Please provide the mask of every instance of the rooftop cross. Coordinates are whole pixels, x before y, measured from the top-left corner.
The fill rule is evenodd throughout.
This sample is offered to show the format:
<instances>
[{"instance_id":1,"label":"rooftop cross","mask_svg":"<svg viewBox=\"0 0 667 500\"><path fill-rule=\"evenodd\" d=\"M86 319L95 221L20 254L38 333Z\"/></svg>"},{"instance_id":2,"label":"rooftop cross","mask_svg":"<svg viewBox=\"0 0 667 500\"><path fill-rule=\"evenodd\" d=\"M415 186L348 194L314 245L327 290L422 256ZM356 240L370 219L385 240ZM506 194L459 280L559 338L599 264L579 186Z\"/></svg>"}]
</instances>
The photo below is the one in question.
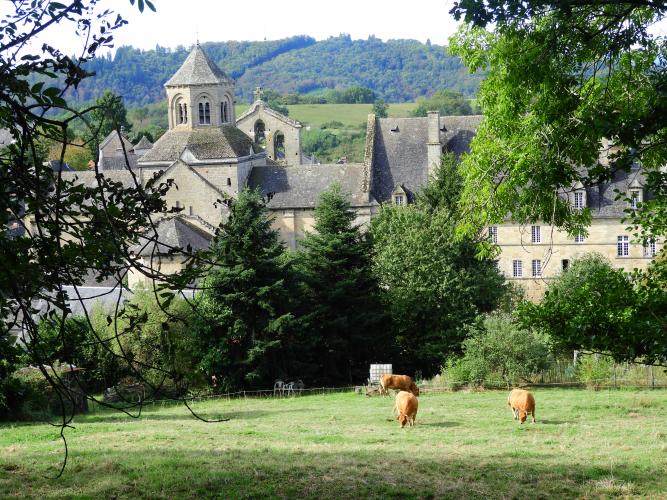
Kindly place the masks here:
<instances>
[{"instance_id":1,"label":"rooftop cross","mask_svg":"<svg viewBox=\"0 0 667 500\"><path fill-rule=\"evenodd\" d=\"M254 92L254 99L255 101L259 100L263 100L264 93L262 87L256 87L255 91Z\"/></svg>"}]
</instances>

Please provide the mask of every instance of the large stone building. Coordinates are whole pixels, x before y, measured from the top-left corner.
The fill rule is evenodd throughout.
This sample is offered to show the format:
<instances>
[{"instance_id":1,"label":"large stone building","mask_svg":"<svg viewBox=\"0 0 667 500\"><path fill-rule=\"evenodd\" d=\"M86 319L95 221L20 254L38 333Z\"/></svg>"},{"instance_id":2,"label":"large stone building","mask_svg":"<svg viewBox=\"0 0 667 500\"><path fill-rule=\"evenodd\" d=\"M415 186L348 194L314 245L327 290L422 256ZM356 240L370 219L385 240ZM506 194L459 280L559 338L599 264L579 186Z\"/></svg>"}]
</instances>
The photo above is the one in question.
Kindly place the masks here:
<instances>
[{"instance_id":1,"label":"large stone building","mask_svg":"<svg viewBox=\"0 0 667 500\"><path fill-rule=\"evenodd\" d=\"M154 145L145 140L135 146L115 133L101 144L100 167L104 174L129 185L135 181L126 166L128 162L139 181L144 183L155 176L176 184L166 195L168 205L182 209L179 215L165 216L157 226L158 247L147 244L136 248L136 253L167 272L180 267L180 261L167 255L169 246L190 246L195 249L206 246L226 214L227 207L222 201L237 194L247 186L261 191L274 218L274 224L289 248L293 249L314 224L314 209L321 193L337 182L346 191L357 214L357 224L367 223L386 202L401 205L413 202L416 194L426 183L446 150L459 154L466 152L481 116L440 117L435 111L424 118L378 118L369 114L363 163L314 164L303 156L300 143L301 124L269 108L258 93L249 110L236 119L234 112L234 83L196 46L178 71L165 85L168 101L169 129ZM620 175L612 184L593 188L574 186L571 194L574 205L593 209L593 223L587 238L572 240L548 226L521 227L510 222L489 228L489 233L502 249L498 266L511 279L524 284L531 297L539 297L546 280L554 276L574 258L586 252L598 251L624 269L643 268L657 249L654 245L645 250L633 244L621 221L625 204L616 199L615 189L635 193L641 201L642 176L638 170L628 175ZM77 173L81 182L97 183L94 172ZM131 286L141 278L130 276Z\"/></svg>"}]
</instances>

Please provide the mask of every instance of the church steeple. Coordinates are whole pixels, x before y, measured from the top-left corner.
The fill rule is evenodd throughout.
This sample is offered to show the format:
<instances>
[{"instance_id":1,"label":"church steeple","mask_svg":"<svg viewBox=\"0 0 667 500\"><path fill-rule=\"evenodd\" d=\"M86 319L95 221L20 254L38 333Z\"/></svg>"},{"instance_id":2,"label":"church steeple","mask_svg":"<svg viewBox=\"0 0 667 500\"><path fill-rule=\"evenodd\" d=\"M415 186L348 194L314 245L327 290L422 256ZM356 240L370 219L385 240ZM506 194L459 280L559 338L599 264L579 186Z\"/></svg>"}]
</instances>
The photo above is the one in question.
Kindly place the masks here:
<instances>
[{"instance_id":1,"label":"church steeple","mask_svg":"<svg viewBox=\"0 0 667 500\"><path fill-rule=\"evenodd\" d=\"M169 123L170 129L177 128L191 129L197 127L209 127L235 124L234 101L234 82L210 59L198 43L190 53L176 73L165 83L169 105Z\"/></svg>"}]
</instances>

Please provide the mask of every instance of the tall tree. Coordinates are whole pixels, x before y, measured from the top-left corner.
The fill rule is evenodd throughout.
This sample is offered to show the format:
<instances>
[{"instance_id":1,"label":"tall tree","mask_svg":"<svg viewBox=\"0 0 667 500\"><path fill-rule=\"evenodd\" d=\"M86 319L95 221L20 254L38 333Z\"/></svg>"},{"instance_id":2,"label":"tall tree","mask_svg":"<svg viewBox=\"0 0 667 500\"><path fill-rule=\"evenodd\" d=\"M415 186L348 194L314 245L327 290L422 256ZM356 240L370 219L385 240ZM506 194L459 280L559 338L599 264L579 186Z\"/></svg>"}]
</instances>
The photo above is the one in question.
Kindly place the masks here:
<instances>
[{"instance_id":1,"label":"tall tree","mask_svg":"<svg viewBox=\"0 0 667 500\"><path fill-rule=\"evenodd\" d=\"M479 313L492 311L506 291L505 281L490 258L476 259L476 241L469 238L455 240L455 228L459 218L458 204L461 182L457 172L457 161L453 155L446 155L430 185L420 195L417 203L406 206L384 206L371 225L375 248L374 268L386 293L392 317L392 329L397 350L394 363L408 371L420 370L426 375L436 374L447 356L460 353L465 334L464 326L472 322Z\"/></svg>"},{"instance_id":2,"label":"tall tree","mask_svg":"<svg viewBox=\"0 0 667 500\"><path fill-rule=\"evenodd\" d=\"M201 320L198 326L199 343L202 356L200 367L210 376L216 375L223 389L232 390L247 387L265 386L277 376L283 376L287 370L282 352L295 319L290 310L290 298L286 284L289 263L283 256L284 249L277 231L272 229L266 206L258 193L252 190L244 190L232 205L228 221L222 224L211 248L215 265L203 281L198 303Z\"/></svg>"},{"instance_id":3,"label":"tall tree","mask_svg":"<svg viewBox=\"0 0 667 500\"><path fill-rule=\"evenodd\" d=\"M99 143L113 131L124 131L128 134L131 129L131 125L127 118L127 111L124 105L122 97L116 95L107 89L96 101L90 114L92 129L88 135L89 145L94 158L97 156L97 150Z\"/></svg>"},{"instance_id":4,"label":"tall tree","mask_svg":"<svg viewBox=\"0 0 667 500\"><path fill-rule=\"evenodd\" d=\"M380 299L380 290L371 268L373 247L367 233L362 233L354 223L356 215L339 185L334 185L330 190L322 194L315 212L315 232L307 234L301 244L302 249L297 256L297 263L303 282L303 294L306 309L304 319L308 325L308 336L305 347L310 353L312 365L321 367L322 372L313 375L315 379L323 383L339 383L365 380L368 372L368 363L373 360L381 361L387 350L386 334L387 320Z\"/></svg>"},{"instance_id":5,"label":"tall tree","mask_svg":"<svg viewBox=\"0 0 667 500\"><path fill-rule=\"evenodd\" d=\"M572 208L560 194L579 182L586 186L609 180L619 170L630 170L632 163L641 163L646 175L646 189L657 194L629 215L643 239L667 234L667 172L659 168L667 162L667 74L665 70L667 42L651 28L667 14L667 3L650 0L568 0L561 2L550 0L508 1L461 0L455 3L452 13L468 22L451 41L450 50L461 57L470 70L485 70L488 76L481 87L478 100L486 116L463 163L466 185L463 197L468 216L460 228L469 235L488 223L498 222L508 215L518 222L542 220L577 234L589 221L589 214ZM495 24L493 31L485 29L490 22Z\"/></svg>"}]
</instances>

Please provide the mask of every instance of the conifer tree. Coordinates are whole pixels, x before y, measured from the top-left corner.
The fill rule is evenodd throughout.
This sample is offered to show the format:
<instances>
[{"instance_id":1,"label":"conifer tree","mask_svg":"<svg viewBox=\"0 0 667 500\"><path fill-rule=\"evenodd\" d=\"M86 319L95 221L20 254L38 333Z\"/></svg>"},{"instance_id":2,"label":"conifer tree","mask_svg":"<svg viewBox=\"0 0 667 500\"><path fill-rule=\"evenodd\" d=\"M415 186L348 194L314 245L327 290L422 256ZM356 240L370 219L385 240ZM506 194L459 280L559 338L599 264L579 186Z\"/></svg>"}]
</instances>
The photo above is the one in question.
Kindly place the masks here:
<instances>
[{"instance_id":1,"label":"conifer tree","mask_svg":"<svg viewBox=\"0 0 667 500\"><path fill-rule=\"evenodd\" d=\"M211 246L211 251L217 264L203 281L199 302L201 320L198 329L202 359L200 366L209 376L215 375L221 383L221 389L230 390L269 383L283 371L280 352L287 333L294 320L289 310L289 295L286 288L287 262L283 257L284 248L271 224L266 207L258 192L245 189L232 205L228 221L222 225Z\"/></svg>"},{"instance_id":2,"label":"conifer tree","mask_svg":"<svg viewBox=\"0 0 667 500\"><path fill-rule=\"evenodd\" d=\"M379 286L371 270L372 245L368 235L361 233L359 227L354 225L355 214L339 186L335 185L321 196L319 204L315 211L315 233L307 234L302 243L303 250L297 257L307 308L304 318L309 325L309 335L304 344L315 366L319 366L321 372L313 377L324 383L337 383L365 379L370 361L381 361L386 345L381 338L386 330L387 317L381 306Z\"/></svg>"}]
</instances>

